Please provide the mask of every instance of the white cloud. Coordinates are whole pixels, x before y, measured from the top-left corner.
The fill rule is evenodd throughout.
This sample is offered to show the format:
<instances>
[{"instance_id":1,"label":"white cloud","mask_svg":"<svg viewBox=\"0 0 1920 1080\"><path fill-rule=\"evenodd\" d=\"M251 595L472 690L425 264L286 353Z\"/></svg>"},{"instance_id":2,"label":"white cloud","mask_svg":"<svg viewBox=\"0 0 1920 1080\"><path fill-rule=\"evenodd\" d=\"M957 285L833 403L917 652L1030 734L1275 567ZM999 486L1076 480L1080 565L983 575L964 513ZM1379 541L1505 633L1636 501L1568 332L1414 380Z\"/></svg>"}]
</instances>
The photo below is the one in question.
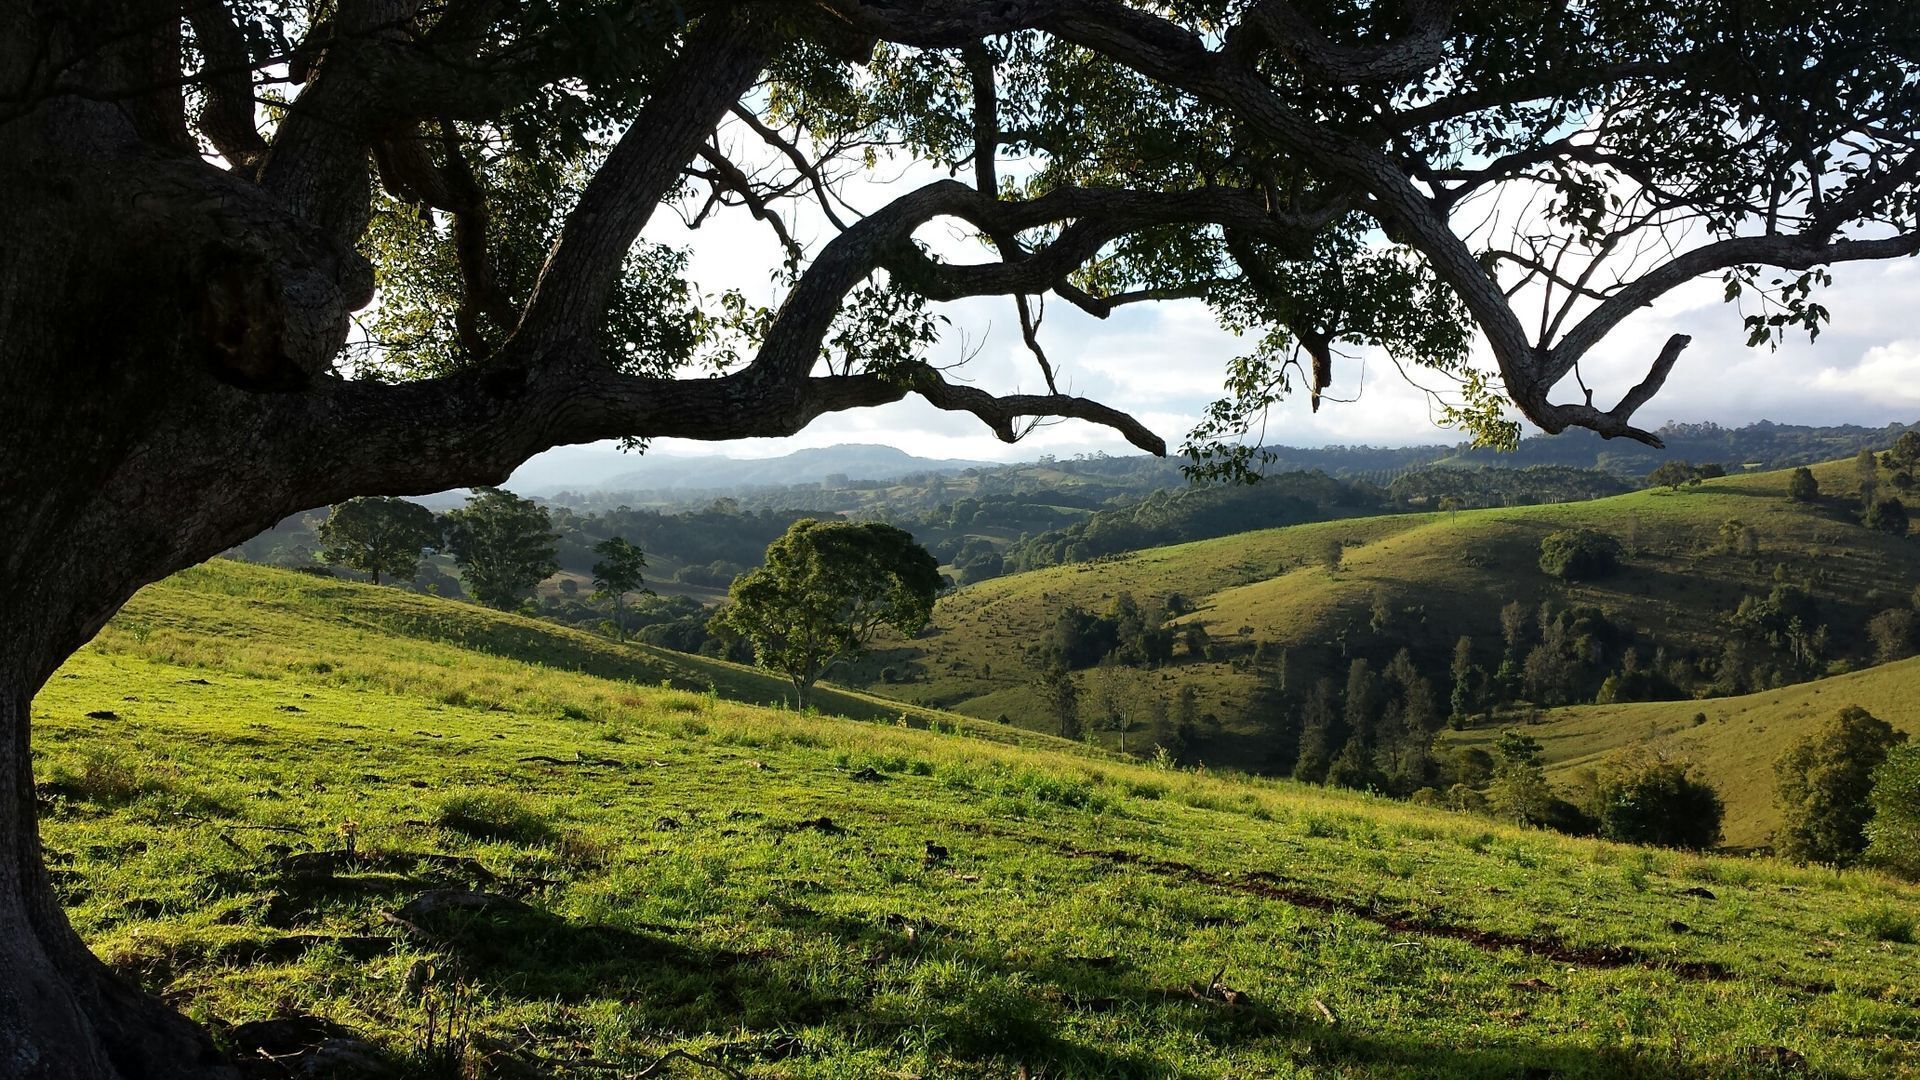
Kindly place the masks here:
<instances>
[{"instance_id":1,"label":"white cloud","mask_svg":"<svg viewBox=\"0 0 1920 1080\"><path fill-rule=\"evenodd\" d=\"M1920 339L1908 338L1869 348L1859 362L1851 368L1827 367L1817 372L1813 382L1820 390L1844 397L1858 396L1909 403L1920 403Z\"/></svg>"}]
</instances>

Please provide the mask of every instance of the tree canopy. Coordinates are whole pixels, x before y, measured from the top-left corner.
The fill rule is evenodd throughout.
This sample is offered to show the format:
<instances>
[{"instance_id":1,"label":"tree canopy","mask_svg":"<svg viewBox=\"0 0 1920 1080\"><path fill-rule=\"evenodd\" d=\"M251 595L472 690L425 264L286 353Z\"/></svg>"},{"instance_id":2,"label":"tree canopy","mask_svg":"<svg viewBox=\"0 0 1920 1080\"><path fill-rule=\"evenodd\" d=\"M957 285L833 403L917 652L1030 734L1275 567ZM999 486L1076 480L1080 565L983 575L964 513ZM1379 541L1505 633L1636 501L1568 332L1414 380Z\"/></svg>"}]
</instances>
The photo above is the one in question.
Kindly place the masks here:
<instances>
[{"instance_id":1,"label":"tree canopy","mask_svg":"<svg viewBox=\"0 0 1920 1080\"><path fill-rule=\"evenodd\" d=\"M645 583L643 573L647 564L643 552L623 537L614 536L595 544L593 549L601 558L592 565L592 578L598 598L611 600L614 610L614 630L618 640L625 640L624 598L627 593L641 589Z\"/></svg>"},{"instance_id":2,"label":"tree canopy","mask_svg":"<svg viewBox=\"0 0 1920 1080\"><path fill-rule=\"evenodd\" d=\"M410 580L417 571L422 550L440 540L440 531L431 510L407 500L389 497L352 498L333 508L316 535L322 546L318 553L321 560L369 574L376 585L384 578Z\"/></svg>"},{"instance_id":3,"label":"tree canopy","mask_svg":"<svg viewBox=\"0 0 1920 1080\"><path fill-rule=\"evenodd\" d=\"M1906 735L1858 706L1847 706L1789 749L1775 762L1776 800L1783 823L1775 838L1776 848L1788 859L1846 865L1857 859L1869 843L1865 831L1873 811L1869 801L1875 771L1894 748L1906 742Z\"/></svg>"},{"instance_id":4,"label":"tree canopy","mask_svg":"<svg viewBox=\"0 0 1920 1080\"><path fill-rule=\"evenodd\" d=\"M737 578L729 590L729 601L713 618L718 627L750 642L760 663L786 674L795 690L797 703L805 708L813 685L832 662L860 654L885 625L911 636L927 623L941 583L937 562L904 531L882 523L806 520L797 522L767 549L766 564Z\"/></svg>"},{"instance_id":5,"label":"tree canopy","mask_svg":"<svg viewBox=\"0 0 1920 1080\"><path fill-rule=\"evenodd\" d=\"M497 488L479 488L463 508L447 512L443 519L447 540L470 594L481 603L505 610L517 608L533 589L558 569L554 543L555 539L547 510L533 502Z\"/></svg>"}]
</instances>

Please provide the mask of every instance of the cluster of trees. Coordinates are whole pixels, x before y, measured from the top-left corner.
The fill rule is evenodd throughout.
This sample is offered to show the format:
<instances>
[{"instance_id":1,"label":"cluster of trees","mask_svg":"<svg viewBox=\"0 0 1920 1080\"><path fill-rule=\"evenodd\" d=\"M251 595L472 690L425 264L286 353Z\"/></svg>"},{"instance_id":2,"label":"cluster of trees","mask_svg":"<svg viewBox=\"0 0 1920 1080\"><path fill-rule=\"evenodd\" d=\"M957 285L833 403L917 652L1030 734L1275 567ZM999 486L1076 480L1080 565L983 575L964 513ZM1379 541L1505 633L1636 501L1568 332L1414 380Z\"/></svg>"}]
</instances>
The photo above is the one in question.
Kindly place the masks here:
<instances>
[{"instance_id":1,"label":"cluster of trees","mask_svg":"<svg viewBox=\"0 0 1920 1080\"><path fill-rule=\"evenodd\" d=\"M1616 475L1602 470L1554 465L1519 467L1436 467L1404 472L1387 483L1386 494L1393 505L1406 508L1448 510L1581 501L1621 494L1631 487Z\"/></svg>"},{"instance_id":2,"label":"cluster of trees","mask_svg":"<svg viewBox=\"0 0 1920 1080\"><path fill-rule=\"evenodd\" d=\"M1775 763L1776 801L1783 819L1774 841L1778 854L1799 861L1845 866L1863 862L1920 881L1920 746L1907 746L1907 736L1859 706L1847 706L1788 751Z\"/></svg>"},{"instance_id":3,"label":"cluster of trees","mask_svg":"<svg viewBox=\"0 0 1920 1080\"><path fill-rule=\"evenodd\" d=\"M1377 674L1364 658L1351 661L1343 686L1324 676L1299 689L1286 654L1266 671L1248 706L1273 741L1273 769L1303 781L1379 792L1424 802L1489 813L1515 822L1632 842L1696 848L1711 846L1719 839L1723 810L1719 794L1684 763L1644 754L1624 756L1589 774L1577 799L1562 798L1546 780L1541 750L1536 739L1512 730L1503 734L1492 753L1471 747L1436 754L1434 742L1446 716L1432 681L1419 674L1405 650ZM1471 644L1463 638L1456 659L1456 702L1472 679ZM1547 628L1573 626L1579 619L1554 618Z\"/></svg>"},{"instance_id":4,"label":"cluster of trees","mask_svg":"<svg viewBox=\"0 0 1920 1080\"><path fill-rule=\"evenodd\" d=\"M1891 470L1890 485L1901 491L1909 490L1913 483L1912 468L1920 458L1920 434L1904 433L1894 448L1881 455L1863 449L1856 458L1860 503L1858 514L1860 523L1867 528L1897 536L1906 536L1910 530L1909 514L1903 501L1898 495L1883 495L1881 472L1883 465Z\"/></svg>"},{"instance_id":5,"label":"cluster of trees","mask_svg":"<svg viewBox=\"0 0 1920 1080\"><path fill-rule=\"evenodd\" d=\"M1539 567L1546 574L1567 581L1586 581L1610 576L1621 567L1625 552L1620 542L1608 534L1589 528L1555 531L1542 539L1540 550Z\"/></svg>"},{"instance_id":6,"label":"cluster of trees","mask_svg":"<svg viewBox=\"0 0 1920 1080\"><path fill-rule=\"evenodd\" d=\"M1177 637L1183 640L1191 656L1204 656L1208 641L1204 628L1190 625L1179 634L1166 621L1183 612L1176 596L1172 605L1163 603L1144 609L1130 592L1121 591L1103 613L1091 613L1072 603L1061 609L1047 637L1032 648L1041 665L1057 665L1069 670L1084 669L1109 660L1128 667L1151 667L1173 660Z\"/></svg>"},{"instance_id":7,"label":"cluster of trees","mask_svg":"<svg viewBox=\"0 0 1920 1080\"><path fill-rule=\"evenodd\" d=\"M559 570L558 536L546 507L498 488L476 487L464 506L437 516L417 503L393 497L361 497L336 505L318 527L319 557L325 562L369 575L375 585L384 581L413 582L421 573L423 559L432 551L444 551L453 557L467 594L480 603L503 610L526 608L536 588ZM640 548L621 536L608 536L592 545L591 577L595 588L593 600L611 606L610 630L624 641L628 628L626 597L644 592L646 560Z\"/></svg>"},{"instance_id":8,"label":"cluster of trees","mask_svg":"<svg viewBox=\"0 0 1920 1080\"><path fill-rule=\"evenodd\" d=\"M1645 476L1645 484L1650 487L1666 487L1673 492L1683 487L1698 486L1703 480L1726 476L1726 471L1723 465L1716 463L1696 465L1684 460L1668 460Z\"/></svg>"}]
</instances>

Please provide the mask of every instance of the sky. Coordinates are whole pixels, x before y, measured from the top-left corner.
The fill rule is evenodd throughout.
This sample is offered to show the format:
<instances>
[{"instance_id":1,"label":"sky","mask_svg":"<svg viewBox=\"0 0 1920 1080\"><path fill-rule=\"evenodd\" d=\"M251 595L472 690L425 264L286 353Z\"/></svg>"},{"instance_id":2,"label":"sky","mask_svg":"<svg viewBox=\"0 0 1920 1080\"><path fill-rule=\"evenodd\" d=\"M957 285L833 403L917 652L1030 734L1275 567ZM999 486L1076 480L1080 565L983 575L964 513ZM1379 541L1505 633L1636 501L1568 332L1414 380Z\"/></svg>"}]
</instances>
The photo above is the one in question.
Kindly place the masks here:
<instances>
[{"instance_id":1,"label":"sky","mask_svg":"<svg viewBox=\"0 0 1920 1080\"><path fill-rule=\"evenodd\" d=\"M1739 425L1764 419L1782 423L1879 425L1920 420L1920 262L1905 260L1833 267L1834 282L1821 299L1834 317L1815 343L1794 334L1776 348L1747 348L1739 309L1723 302L1718 280L1694 281L1621 324L1581 365L1598 403L1607 406L1636 384L1670 333L1689 333L1694 340L1664 388L1635 418L1640 426L1655 427L1668 420ZM1252 345L1220 328L1201 301L1130 305L1102 321L1056 299L1047 304L1040 336L1066 390L1132 413L1176 448L1203 408L1218 395L1226 362ZM1097 426L1071 421L1043 425L1017 444L1003 444L971 415L941 412L912 397L894 405L825 416L794 437L713 443L659 439L648 452L661 455L708 454L755 457L842 443L883 443L926 457L1013 460L1088 452L1135 453L1118 435ZM1414 445L1462 441L1464 434L1439 426L1429 396L1408 381L1382 353L1362 350L1337 363L1328 401L1314 414L1302 395L1270 416L1263 441L1278 445ZM647 228L646 239L690 251L689 278L710 294L736 287L758 303L778 303L769 272L780 254L771 232L742 213L714 214L695 232L663 209ZM999 393L1043 390L1037 368L1021 340L1011 298L991 297L936 306L951 321L929 360L942 365L972 354L967 366L950 375ZM850 202L869 210L937 174L882 171L845 191ZM990 257L947 224L936 223L918 233L944 254L976 261ZM802 213L788 223L804 245L822 243L831 233L822 219ZM1490 355L1478 345L1478 365L1491 371ZM1577 394L1569 382L1556 401Z\"/></svg>"}]
</instances>

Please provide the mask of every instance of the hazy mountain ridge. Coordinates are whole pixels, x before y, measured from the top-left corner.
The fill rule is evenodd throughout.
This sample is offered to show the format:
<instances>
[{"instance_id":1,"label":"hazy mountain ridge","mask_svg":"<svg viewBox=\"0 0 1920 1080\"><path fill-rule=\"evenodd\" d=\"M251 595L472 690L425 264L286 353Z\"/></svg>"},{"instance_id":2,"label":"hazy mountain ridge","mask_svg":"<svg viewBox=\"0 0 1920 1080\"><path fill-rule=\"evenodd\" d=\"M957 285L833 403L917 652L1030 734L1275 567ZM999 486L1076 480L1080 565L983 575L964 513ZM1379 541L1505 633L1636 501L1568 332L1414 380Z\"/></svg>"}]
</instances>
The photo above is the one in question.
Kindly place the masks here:
<instances>
[{"instance_id":1,"label":"hazy mountain ridge","mask_svg":"<svg viewBox=\"0 0 1920 1080\"><path fill-rule=\"evenodd\" d=\"M767 458L619 455L577 447L531 460L506 485L516 491L574 505L606 504L628 495L636 502L703 502L727 493L777 493L786 488L813 490L953 473L1006 479L1018 487L1021 476L1039 471L1056 483L1062 474L1141 493L1187 484L1180 459L1097 453L1005 463L920 457L894 447L874 444L842 444ZM1544 465L1599 469L1635 480L1669 459L1720 463L1730 468L1776 469L1849 456L1864 448L1885 447L1912 425L1892 424L1883 427L1794 425L1763 421L1741 427L1671 422L1657 430L1666 445L1659 449L1625 440L1607 440L1583 430L1525 438L1514 452L1438 443L1411 447L1339 446L1311 447L1272 446L1265 472L1320 471L1337 478L1364 478L1385 484L1407 470L1436 467L1515 468Z\"/></svg>"},{"instance_id":2,"label":"hazy mountain ridge","mask_svg":"<svg viewBox=\"0 0 1920 1080\"><path fill-rule=\"evenodd\" d=\"M611 463L595 460L614 456L601 451L575 451L573 457L582 461L583 470L571 476L536 459L509 480L507 487L533 496L583 490L613 492L718 491L824 483L829 477L845 482L891 480L909 475L994 467L994 463L974 460L922 458L891 446L876 444L838 444L830 447L810 448L771 458L743 458L724 455L676 456L623 455L618 458L619 472L608 471Z\"/></svg>"}]
</instances>

